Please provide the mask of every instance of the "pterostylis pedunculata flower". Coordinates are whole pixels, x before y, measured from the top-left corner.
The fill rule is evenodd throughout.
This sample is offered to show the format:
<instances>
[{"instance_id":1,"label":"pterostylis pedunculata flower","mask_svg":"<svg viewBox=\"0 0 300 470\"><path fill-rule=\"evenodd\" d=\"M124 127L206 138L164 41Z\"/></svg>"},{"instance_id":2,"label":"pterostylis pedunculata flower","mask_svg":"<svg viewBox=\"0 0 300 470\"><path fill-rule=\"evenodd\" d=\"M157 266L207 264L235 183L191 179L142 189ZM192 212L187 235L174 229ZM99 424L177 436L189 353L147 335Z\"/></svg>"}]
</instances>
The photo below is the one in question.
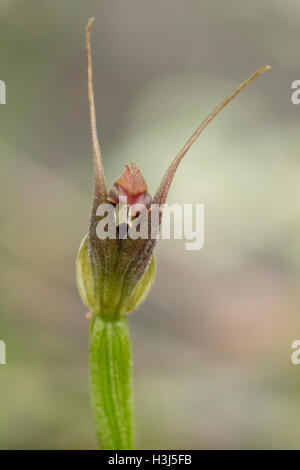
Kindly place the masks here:
<instances>
[{"instance_id":1,"label":"pterostylis pedunculata flower","mask_svg":"<svg viewBox=\"0 0 300 470\"><path fill-rule=\"evenodd\" d=\"M258 76L271 67L263 66L237 87L235 91L212 111L195 131L178 153L165 173L153 199L148 192L146 182L139 169L133 162L129 164L110 190L107 189L97 133L93 85L90 32L93 18L88 21L86 29L86 46L89 108L92 139L94 175L94 193L88 231L82 242L78 253L76 267L78 288L82 299L91 312L89 364L90 376L90 393L99 444L102 449L134 449L134 420L132 390L132 364L129 328L127 316L139 307L146 298L154 281L155 274L154 249L157 242L157 230L152 231L151 222L152 218L148 216L148 237L132 238L127 235L138 214L131 210L136 205L142 205L149 212L165 203L170 186L180 162L205 128L232 99ZM114 215L110 221L115 225L117 236L99 236L98 229L103 219L103 214L98 208L104 205L109 213L111 208L120 213L123 209L122 198L126 198L126 214L129 210L128 222L119 225ZM158 226L164 215L158 211Z\"/></svg>"}]
</instances>

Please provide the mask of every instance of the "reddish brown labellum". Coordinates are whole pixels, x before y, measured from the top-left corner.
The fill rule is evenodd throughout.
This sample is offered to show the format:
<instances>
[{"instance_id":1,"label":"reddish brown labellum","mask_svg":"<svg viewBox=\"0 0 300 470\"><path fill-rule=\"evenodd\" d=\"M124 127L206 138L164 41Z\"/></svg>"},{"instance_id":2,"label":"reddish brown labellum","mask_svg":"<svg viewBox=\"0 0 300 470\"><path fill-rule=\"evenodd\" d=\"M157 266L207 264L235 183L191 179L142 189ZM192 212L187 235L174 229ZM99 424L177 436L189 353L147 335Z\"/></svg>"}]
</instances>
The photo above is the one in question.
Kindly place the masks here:
<instances>
[{"instance_id":1,"label":"reddish brown labellum","mask_svg":"<svg viewBox=\"0 0 300 470\"><path fill-rule=\"evenodd\" d=\"M126 196L127 200L127 204L131 205L138 204L142 204L149 208L151 204L152 199L150 195L147 191L147 186L145 181L137 165L133 163L125 165L125 169L120 177L114 184L112 188L109 192L108 201L115 205L119 203L119 196Z\"/></svg>"}]
</instances>

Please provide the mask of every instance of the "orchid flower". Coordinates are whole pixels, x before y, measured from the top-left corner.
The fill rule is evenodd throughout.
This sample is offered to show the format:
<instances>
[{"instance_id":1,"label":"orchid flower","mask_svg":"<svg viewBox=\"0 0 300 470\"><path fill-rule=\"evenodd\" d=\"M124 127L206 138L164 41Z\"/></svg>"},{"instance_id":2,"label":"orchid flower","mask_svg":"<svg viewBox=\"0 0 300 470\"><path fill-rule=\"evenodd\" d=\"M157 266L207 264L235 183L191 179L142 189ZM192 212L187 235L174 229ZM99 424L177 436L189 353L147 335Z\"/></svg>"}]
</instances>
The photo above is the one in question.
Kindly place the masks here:
<instances>
[{"instance_id":1,"label":"orchid flower","mask_svg":"<svg viewBox=\"0 0 300 470\"><path fill-rule=\"evenodd\" d=\"M252 81L270 67L266 66L259 69L245 81L227 98L216 107L199 126L178 153L165 173L153 199L148 192L145 180L136 164L132 163L128 164L111 189L107 190L100 147L97 135L93 82L90 33L93 17L86 26L86 48L89 108L92 139L94 178L94 193L88 231L82 242L78 253L76 267L78 289L84 304L88 306L91 318L89 359L91 400L99 443L102 449L132 449L134 445L133 402L132 397L132 367L131 348L127 315L138 308L146 298L154 281L155 273L154 250L158 236L151 231L151 218L149 218L148 237L135 239L129 237L101 238L97 235L97 226L103 218L99 213L99 207L104 204L120 210L122 197L126 197L130 209L136 204L143 204L149 212L153 205L160 206L165 203L173 178L180 163L192 145L206 127L229 102ZM160 210L158 218L160 223L163 215Z\"/></svg>"}]
</instances>

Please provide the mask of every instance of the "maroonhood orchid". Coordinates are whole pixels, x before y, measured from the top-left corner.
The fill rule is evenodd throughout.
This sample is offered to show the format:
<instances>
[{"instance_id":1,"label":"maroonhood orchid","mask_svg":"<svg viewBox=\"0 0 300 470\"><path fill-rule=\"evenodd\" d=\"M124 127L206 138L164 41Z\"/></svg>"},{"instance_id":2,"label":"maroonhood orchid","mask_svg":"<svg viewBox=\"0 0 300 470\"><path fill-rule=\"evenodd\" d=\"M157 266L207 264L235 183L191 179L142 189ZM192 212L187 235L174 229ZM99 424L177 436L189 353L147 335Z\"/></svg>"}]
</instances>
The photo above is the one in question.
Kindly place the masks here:
<instances>
[{"instance_id":1,"label":"maroonhood orchid","mask_svg":"<svg viewBox=\"0 0 300 470\"><path fill-rule=\"evenodd\" d=\"M148 192L146 183L137 165L129 163L120 177L108 192L106 185L100 148L97 134L93 85L90 34L93 17L86 26L86 46L89 106L93 153L94 181L94 195L87 236L82 241L77 258L77 284L82 299L91 312L90 341L90 381L91 399L100 446L104 449L133 449L133 414L131 374L132 370L130 341L127 315L138 308L147 296L154 281L155 271L153 252L157 241L157 233L151 229L151 217L148 223L148 237L134 239L122 236L100 238L97 233L97 226L103 217L99 213L99 205L108 204L117 209L121 208L121 197L126 197L129 208L137 204L143 204L149 212L153 204L159 206L165 203L172 180L183 157L205 128L224 107L242 90L259 75L271 67L262 67L241 84L235 91L212 111L196 130L179 152L167 170L153 199ZM160 210L158 217L160 223L162 215Z\"/></svg>"}]
</instances>

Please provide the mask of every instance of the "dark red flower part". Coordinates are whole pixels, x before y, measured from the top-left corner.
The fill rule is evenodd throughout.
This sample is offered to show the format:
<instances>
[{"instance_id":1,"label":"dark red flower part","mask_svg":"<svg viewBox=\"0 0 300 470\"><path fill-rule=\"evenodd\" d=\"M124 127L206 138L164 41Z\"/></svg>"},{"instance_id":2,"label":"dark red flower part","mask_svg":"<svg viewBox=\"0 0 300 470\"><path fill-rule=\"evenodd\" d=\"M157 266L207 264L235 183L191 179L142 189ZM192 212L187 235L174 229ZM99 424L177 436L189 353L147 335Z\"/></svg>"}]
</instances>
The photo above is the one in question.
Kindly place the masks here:
<instances>
[{"instance_id":1,"label":"dark red flower part","mask_svg":"<svg viewBox=\"0 0 300 470\"><path fill-rule=\"evenodd\" d=\"M147 191L147 186L145 180L142 175L138 167L135 163L131 163L126 165L124 170L122 174L119 178L114 184L112 188L109 192L108 201L115 205L119 203L119 196L126 196L127 200L127 204L131 205L138 204L142 204L149 208L150 208L152 199L150 195Z\"/></svg>"}]
</instances>

